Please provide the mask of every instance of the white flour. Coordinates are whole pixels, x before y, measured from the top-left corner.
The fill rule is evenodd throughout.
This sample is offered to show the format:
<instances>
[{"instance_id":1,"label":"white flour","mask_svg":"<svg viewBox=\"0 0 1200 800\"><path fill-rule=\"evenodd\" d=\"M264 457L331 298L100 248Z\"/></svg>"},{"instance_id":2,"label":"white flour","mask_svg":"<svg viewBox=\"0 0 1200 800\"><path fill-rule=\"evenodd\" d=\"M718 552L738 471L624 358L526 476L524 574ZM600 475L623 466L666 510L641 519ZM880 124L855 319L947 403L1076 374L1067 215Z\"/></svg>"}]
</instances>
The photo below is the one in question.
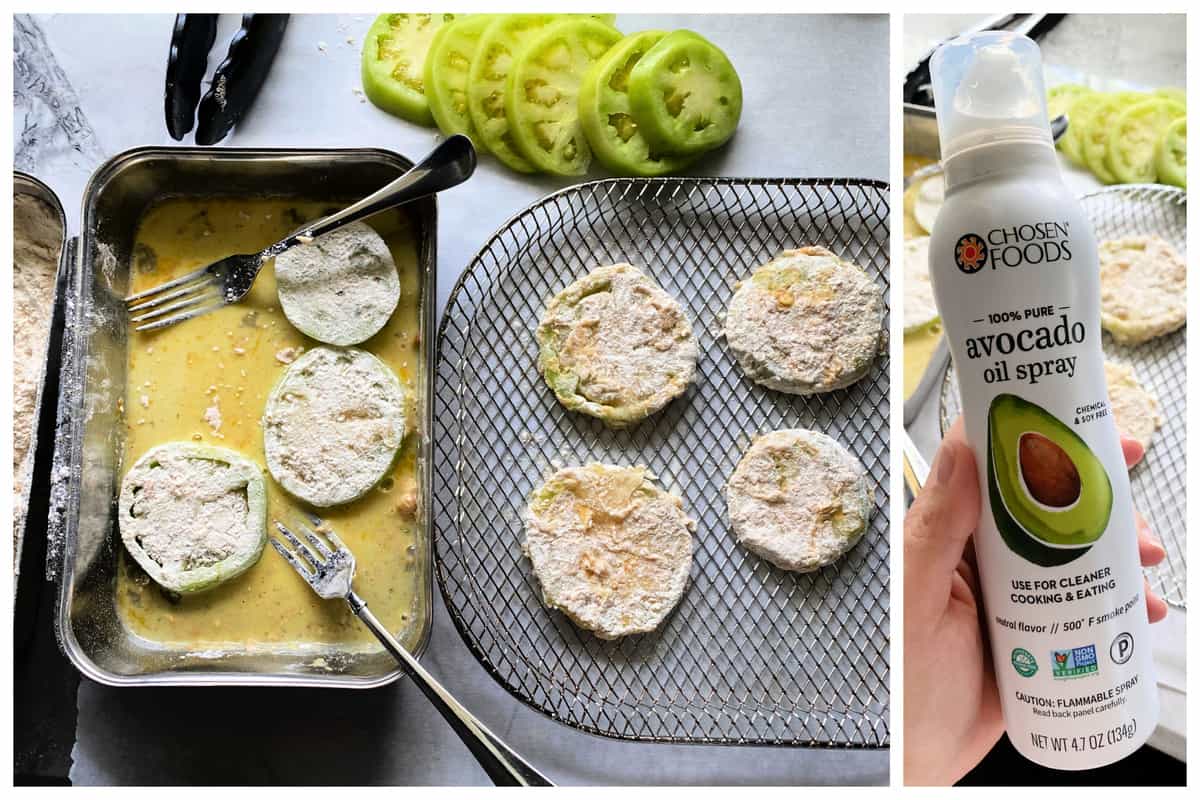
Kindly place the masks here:
<instances>
[{"instance_id":1,"label":"white flour","mask_svg":"<svg viewBox=\"0 0 1200 800\"><path fill-rule=\"evenodd\" d=\"M16 194L14 198L13 233L14 237L13 284L13 455L14 535L23 526L27 502L29 458L37 417L37 395L44 368L54 290L63 231L53 210L41 200L26 194Z\"/></svg>"}]
</instances>

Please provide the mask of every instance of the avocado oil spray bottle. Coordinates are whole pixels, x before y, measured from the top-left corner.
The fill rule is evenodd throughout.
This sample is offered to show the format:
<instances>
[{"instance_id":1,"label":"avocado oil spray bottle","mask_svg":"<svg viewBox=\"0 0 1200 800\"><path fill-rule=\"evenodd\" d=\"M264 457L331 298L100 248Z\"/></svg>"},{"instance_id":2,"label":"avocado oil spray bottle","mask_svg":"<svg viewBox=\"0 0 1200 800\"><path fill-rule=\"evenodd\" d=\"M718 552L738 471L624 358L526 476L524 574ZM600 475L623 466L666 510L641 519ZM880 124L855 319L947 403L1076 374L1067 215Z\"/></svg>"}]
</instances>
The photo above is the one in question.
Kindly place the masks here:
<instances>
[{"instance_id":1,"label":"avocado oil spray bottle","mask_svg":"<svg viewBox=\"0 0 1200 800\"><path fill-rule=\"evenodd\" d=\"M1055 769L1086 769L1111 763L1140 748L1156 727L1158 706L1151 642L1127 470L1108 398L1101 345L1099 265L1093 228L1062 179L1047 118L1040 52L1031 39L1007 32L990 32L956 39L941 47L930 62L947 193L930 241L930 271L958 379L967 436L977 458L983 514L974 540L988 632L1007 730L1016 749L1033 761Z\"/></svg>"}]
</instances>

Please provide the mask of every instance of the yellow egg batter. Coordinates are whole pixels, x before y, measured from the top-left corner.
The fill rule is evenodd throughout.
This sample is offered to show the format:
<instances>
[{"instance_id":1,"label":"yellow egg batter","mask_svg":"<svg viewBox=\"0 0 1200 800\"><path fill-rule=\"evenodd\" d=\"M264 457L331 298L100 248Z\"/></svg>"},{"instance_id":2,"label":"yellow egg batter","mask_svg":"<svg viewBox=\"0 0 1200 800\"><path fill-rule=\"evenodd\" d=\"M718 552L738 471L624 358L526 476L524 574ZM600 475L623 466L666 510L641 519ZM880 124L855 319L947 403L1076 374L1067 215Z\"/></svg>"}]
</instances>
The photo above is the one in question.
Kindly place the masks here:
<instances>
[{"instance_id":1,"label":"yellow egg batter","mask_svg":"<svg viewBox=\"0 0 1200 800\"><path fill-rule=\"evenodd\" d=\"M264 467L268 493L268 518L290 523L302 519L303 504L287 495L266 471L260 420L267 396L291 359L317 344L292 328L279 308L272 265L268 263L243 301L160 331L130 332L124 417L127 428L123 463L127 469L150 447L170 441L195 441L237 450ZM136 637L177 648L290 651L375 649L375 640L341 601L321 601L269 545L256 565L234 581L197 595L168 596L123 552L118 572L117 607L120 620ZM362 499L338 508L316 510L357 556L356 589L380 619L403 639L416 639L424 613L424 567L416 518L419 496L415 419L392 473ZM230 254L257 252L307 221L330 211L326 204L275 199L171 199L149 208L140 224L133 253L131 292L143 290ZM391 366L415 402L420 385L422 364L419 317L421 286L416 238L410 215L396 209L368 221L387 242L397 265L402 286L400 304L385 328L362 346Z\"/></svg>"}]
</instances>

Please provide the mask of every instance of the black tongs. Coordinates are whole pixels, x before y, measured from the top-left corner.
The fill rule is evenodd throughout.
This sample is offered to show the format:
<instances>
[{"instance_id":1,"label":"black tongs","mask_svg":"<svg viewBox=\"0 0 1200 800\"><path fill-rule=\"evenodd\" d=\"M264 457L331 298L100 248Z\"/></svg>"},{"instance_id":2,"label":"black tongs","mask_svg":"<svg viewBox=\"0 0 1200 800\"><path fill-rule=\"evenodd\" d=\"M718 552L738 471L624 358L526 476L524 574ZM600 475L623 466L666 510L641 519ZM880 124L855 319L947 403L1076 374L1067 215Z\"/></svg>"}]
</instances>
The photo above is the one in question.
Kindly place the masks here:
<instances>
[{"instance_id":1,"label":"black tongs","mask_svg":"<svg viewBox=\"0 0 1200 800\"><path fill-rule=\"evenodd\" d=\"M984 31L1007 29L1014 21L1026 17L1011 30L1016 33L1027 36L1035 41L1056 26L1067 15L1063 14L1000 14L988 18L957 35L961 36ZM936 48L934 46L906 76L903 89L903 102L923 106L931 107L935 106L932 92L929 62Z\"/></svg>"},{"instance_id":2,"label":"black tongs","mask_svg":"<svg viewBox=\"0 0 1200 800\"><path fill-rule=\"evenodd\" d=\"M207 69L208 54L215 40L218 14L178 14L176 18L170 49L165 82L165 114L168 131L175 140L181 140L196 125L195 142L200 145L212 145L222 140L247 112L265 81L283 38L289 20L289 14L244 14L240 30L232 38L225 60L217 67L207 93L201 98L201 84Z\"/></svg>"}]
</instances>

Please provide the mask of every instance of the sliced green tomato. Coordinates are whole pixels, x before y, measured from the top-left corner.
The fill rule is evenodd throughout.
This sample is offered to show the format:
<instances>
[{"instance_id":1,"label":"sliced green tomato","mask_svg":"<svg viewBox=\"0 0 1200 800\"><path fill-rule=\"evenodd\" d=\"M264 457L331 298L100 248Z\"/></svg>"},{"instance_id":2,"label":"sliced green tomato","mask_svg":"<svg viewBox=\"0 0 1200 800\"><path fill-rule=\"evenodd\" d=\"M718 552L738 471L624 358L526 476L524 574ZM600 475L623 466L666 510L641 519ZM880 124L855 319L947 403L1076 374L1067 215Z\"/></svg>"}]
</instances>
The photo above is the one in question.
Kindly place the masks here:
<instances>
[{"instance_id":1,"label":"sliced green tomato","mask_svg":"<svg viewBox=\"0 0 1200 800\"><path fill-rule=\"evenodd\" d=\"M1164 87L1153 92L1153 95L1166 98L1186 105L1186 90L1176 87Z\"/></svg>"},{"instance_id":2,"label":"sliced green tomato","mask_svg":"<svg viewBox=\"0 0 1200 800\"><path fill-rule=\"evenodd\" d=\"M644 54L667 34L662 31L647 31L627 36L611 49L588 70L580 87L579 100L580 120L593 153L606 168L619 174L646 177L658 176L678 171L691 162L692 158L663 155L652 151L631 112L628 88L629 73Z\"/></svg>"},{"instance_id":3,"label":"sliced green tomato","mask_svg":"<svg viewBox=\"0 0 1200 800\"><path fill-rule=\"evenodd\" d=\"M467 88L468 109L475 129L487 149L508 167L520 172L534 172L534 166L521 156L510 132L505 110L505 93L508 75L515 55L522 45L558 17L552 14L513 14L497 16L481 35L475 58L471 63Z\"/></svg>"},{"instance_id":4,"label":"sliced green tomato","mask_svg":"<svg viewBox=\"0 0 1200 800\"><path fill-rule=\"evenodd\" d=\"M1082 148L1085 164L1102 183L1108 184L1117 183L1117 178L1107 166L1107 151L1112 124L1121 112L1139 99L1144 99L1144 95L1133 93L1109 94L1092 110L1088 120L1086 129L1082 131Z\"/></svg>"},{"instance_id":5,"label":"sliced green tomato","mask_svg":"<svg viewBox=\"0 0 1200 800\"><path fill-rule=\"evenodd\" d=\"M1058 116L1067 112L1072 101L1080 95L1091 93L1089 88L1077 84L1062 84L1047 90L1047 107L1048 115L1051 120Z\"/></svg>"},{"instance_id":6,"label":"sliced green tomato","mask_svg":"<svg viewBox=\"0 0 1200 800\"><path fill-rule=\"evenodd\" d=\"M1187 186L1186 163L1186 116L1176 119L1168 125L1157 147L1155 162L1158 181L1183 188Z\"/></svg>"},{"instance_id":7,"label":"sliced green tomato","mask_svg":"<svg viewBox=\"0 0 1200 800\"><path fill-rule=\"evenodd\" d=\"M557 175L580 175L586 173L591 160L591 151L581 123L578 100L581 82L586 72L614 45L622 38L620 32L599 20L583 17L573 17L558 21L546 27L528 41L516 55L505 91L505 108L510 132L520 154L538 169Z\"/></svg>"},{"instance_id":8,"label":"sliced green tomato","mask_svg":"<svg viewBox=\"0 0 1200 800\"><path fill-rule=\"evenodd\" d=\"M1065 156L1076 165L1087 167L1083 151L1084 135L1090 124L1090 120L1094 111L1107 97L1103 93L1092 92L1075 96L1068 112L1068 125L1067 129L1057 144Z\"/></svg>"},{"instance_id":9,"label":"sliced green tomato","mask_svg":"<svg viewBox=\"0 0 1200 800\"><path fill-rule=\"evenodd\" d=\"M424 65L430 44L439 27L455 18L455 14L383 14L378 17L370 28L364 41L362 60L362 78L364 94L379 108L413 122L432 126L434 122L424 90Z\"/></svg>"},{"instance_id":10,"label":"sliced green tomato","mask_svg":"<svg viewBox=\"0 0 1200 800\"><path fill-rule=\"evenodd\" d=\"M1157 175L1155 154L1157 146L1167 128L1174 120L1186 115L1186 109L1182 104L1160 97L1156 97L1128 106L1115 118L1110 128L1106 153L1106 165L1117 180L1124 183L1146 183L1155 182Z\"/></svg>"},{"instance_id":11,"label":"sliced green tomato","mask_svg":"<svg viewBox=\"0 0 1200 800\"><path fill-rule=\"evenodd\" d=\"M496 19L495 15L479 14L459 18L439 28L430 45L424 66L425 92L433 118L439 129L446 135L461 134L471 138L477 149L482 147L482 141L475 128L468 109L467 93L470 70L484 30Z\"/></svg>"},{"instance_id":12,"label":"sliced green tomato","mask_svg":"<svg viewBox=\"0 0 1200 800\"><path fill-rule=\"evenodd\" d=\"M1075 116L1073 108L1081 98L1094 94L1091 90L1076 84L1063 84L1052 88L1047 92L1047 107L1048 117L1051 121L1061 115L1068 115L1068 130L1057 140L1057 146L1072 162L1079 163L1081 159L1081 155L1078 150L1078 141L1070 135L1075 123Z\"/></svg>"},{"instance_id":13,"label":"sliced green tomato","mask_svg":"<svg viewBox=\"0 0 1200 800\"><path fill-rule=\"evenodd\" d=\"M742 106L742 89L739 77L723 51L697 34L683 29L666 35L640 59L630 74L629 91L632 111L642 133L653 148L661 152L682 155L697 154L720 146L732 136L739 122Z\"/></svg>"}]
</instances>

